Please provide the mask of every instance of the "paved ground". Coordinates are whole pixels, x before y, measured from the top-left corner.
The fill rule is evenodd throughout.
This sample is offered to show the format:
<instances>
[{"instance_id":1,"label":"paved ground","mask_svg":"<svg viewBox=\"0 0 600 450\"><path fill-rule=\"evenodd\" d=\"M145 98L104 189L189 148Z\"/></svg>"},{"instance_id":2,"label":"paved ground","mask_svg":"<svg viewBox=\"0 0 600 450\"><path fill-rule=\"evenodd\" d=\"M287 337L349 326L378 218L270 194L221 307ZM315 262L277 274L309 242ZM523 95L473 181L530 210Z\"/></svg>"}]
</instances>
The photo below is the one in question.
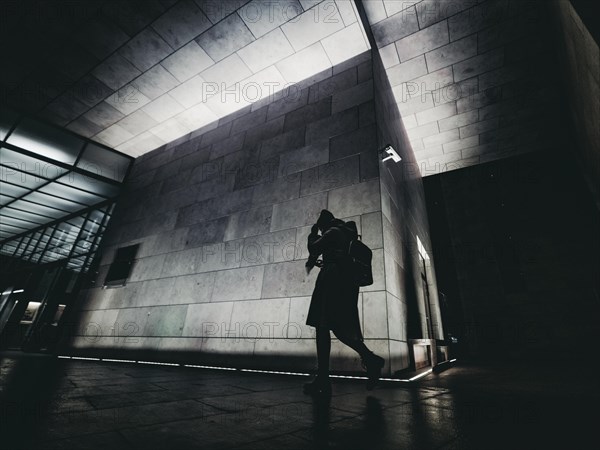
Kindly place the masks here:
<instances>
[{"instance_id":1,"label":"paved ground","mask_svg":"<svg viewBox=\"0 0 600 450\"><path fill-rule=\"evenodd\" d=\"M486 366L463 363L439 375L433 374L411 385L396 383L382 386L371 392L365 390L363 382L352 380L336 381L331 401L316 401L301 394L302 377L133 364L64 360L46 356L15 353L0 353L0 449L8 449L230 449L435 449L483 449L597 448L600 391L594 374L559 371L549 367Z\"/></svg>"}]
</instances>

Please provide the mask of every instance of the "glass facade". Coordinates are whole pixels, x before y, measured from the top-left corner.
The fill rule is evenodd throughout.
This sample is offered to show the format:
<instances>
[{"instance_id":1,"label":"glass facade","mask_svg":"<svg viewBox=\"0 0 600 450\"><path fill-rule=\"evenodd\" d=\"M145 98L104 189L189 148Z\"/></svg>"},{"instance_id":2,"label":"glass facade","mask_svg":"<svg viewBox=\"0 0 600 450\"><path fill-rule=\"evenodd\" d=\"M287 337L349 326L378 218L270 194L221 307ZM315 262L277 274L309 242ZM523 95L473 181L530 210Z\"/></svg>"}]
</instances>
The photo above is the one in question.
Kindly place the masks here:
<instances>
[{"instance_id":1,"label":"glass facade","mask_svg":"<svg viewBox=\"0 0 600 450\"><path fill-rule=\"evenodd\" d=\"M91 209L83 213L58 222L50 224L32 232L24 234L17 238L4 242L0 248L0 254L9 257L13 261L24 261L34 264L42 264L61 260L65 260L66 267L76 272L87 271L91 264L102 235L111 216L114 205L112 202L101 207Z\"/></svg>"},{"instance_id":2,"label":"glass facade","mask_svg":"<svg viewBox=\"0 0 600 450\"><path fill-rule=\"evenodd\" d=\"M87 273L91 273L102 237L113 212L114 206L133 161L132 158L60 128L49 125L0 107L0 262L2 269L0 276L0 290L3 294L0 304L0 348L22 349L26 351L50 351L57 343L65 326L62 324L76 300L78 290Z\"/></svg>"},{"instance_id":3,"label":"glass facade","mask_svg":"<svg viewBox=\"0 0 600 450\"><path fill-rule=\"evenodd\" d=\"M7 109L0 109L0 255L35 263L43 263L69 258L68 267L78 270L85 269L90 265L85 260L95 249L112 210L112 206L133 159L62 129L45 124Z\"/></svg>"},{"instance_id":4,"label":"glass facade","mask_svg":"<svg viewBox=\"0 0 600 450\"><path fill-rule=\"evenodd\" d=\"M45 124L28 117L23 117L14 111L1 109L0 117L0 245L11 247L11 239L25 238L28 233L60 219L97 206L98 210L116 198L133 161L132 158L60 128Z\"/></svg>"}]
</instances>

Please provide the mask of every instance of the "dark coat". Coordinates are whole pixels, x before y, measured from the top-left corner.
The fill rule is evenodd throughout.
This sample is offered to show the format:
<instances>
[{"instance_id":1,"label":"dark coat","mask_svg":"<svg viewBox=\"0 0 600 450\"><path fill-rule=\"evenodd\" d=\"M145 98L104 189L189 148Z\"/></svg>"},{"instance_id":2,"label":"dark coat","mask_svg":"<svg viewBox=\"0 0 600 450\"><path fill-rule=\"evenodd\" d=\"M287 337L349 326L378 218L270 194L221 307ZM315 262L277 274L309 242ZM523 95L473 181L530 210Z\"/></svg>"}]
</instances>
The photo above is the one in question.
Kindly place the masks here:
<instances>
[{"instance_id":1,"label":"dark coat","mask_svg":"<svg viewBox=\"0 0 600 450\"><path fill-rule=\"evenodd\" d=\"M316 233L311 233L308 237L308 250L313 261L322 254L323 265L317 278L308 313L306 324L315 327L322 326L331 330L338 336L344 336L351 339L362 339L357 305L359 290L358 284L350 277L349 262L347 255L347 249L350 241L355 233L349 230L341 220L335 219L321 237Z\"/></svg>"}]
</instances>

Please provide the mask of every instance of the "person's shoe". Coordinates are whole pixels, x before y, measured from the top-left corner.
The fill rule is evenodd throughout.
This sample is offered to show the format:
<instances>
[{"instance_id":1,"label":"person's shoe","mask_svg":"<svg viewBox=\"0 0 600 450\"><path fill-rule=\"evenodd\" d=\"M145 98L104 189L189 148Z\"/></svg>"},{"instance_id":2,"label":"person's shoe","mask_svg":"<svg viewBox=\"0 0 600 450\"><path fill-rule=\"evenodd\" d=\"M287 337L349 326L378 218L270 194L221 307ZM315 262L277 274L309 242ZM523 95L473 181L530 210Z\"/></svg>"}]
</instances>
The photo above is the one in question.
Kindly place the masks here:
<instances>
[{"instance_id":1,"label":"person's shoe","mask_svg":"<svg viewBox=\"0 0 600 450\"><path fill-rule=\"evenodd\" d=\"M368 379L367 384L367 389L372 390L376 386L381 375L381 371L384 366L385 362L384 358L374 354L375 353L370 353L369 355L362 359L362 364L367 372Z\"/></svg>"},{"instance_id":2,"label":"person's shoe","mask_svg":"<svg viewBox=\"0 0 600 450\"><path fill-rule=\"evenodd\" d=\"M323 380L317 377L312 382L304 384L303 389L304 394L308 395L317 396L327 396L331 395L331 384L329 379Z\"/></svg>"}]
</instances>

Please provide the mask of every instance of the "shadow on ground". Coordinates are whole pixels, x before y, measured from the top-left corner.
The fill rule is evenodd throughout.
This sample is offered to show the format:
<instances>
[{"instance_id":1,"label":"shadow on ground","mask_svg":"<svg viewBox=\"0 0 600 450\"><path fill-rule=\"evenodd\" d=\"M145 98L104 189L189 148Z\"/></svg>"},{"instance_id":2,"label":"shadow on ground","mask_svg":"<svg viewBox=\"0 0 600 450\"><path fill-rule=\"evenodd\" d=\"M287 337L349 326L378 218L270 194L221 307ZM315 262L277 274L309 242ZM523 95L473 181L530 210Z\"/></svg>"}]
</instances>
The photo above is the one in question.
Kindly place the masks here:
<instances>
[{"instance_id":1,"label":"shadow on ground","mask_svg":"<svg viewBox=\"0 0 600 450\"><path fill-rule=\"evenodd\" d=\"M301 386L307 379L297 376L279 376L242 372L59 359L50 356L4 352L0 363L1 439L0 448L5 449L267 449L423 449L588 448L594 440L599 414L595 406L599 399L598 383L591 374L584 378L543 366L461 364L441 374L432 374L414 384L387 384L368 392L360 380L336 380L331 399L316 400L301 393Z\"/></svg>"}]
</instances>

